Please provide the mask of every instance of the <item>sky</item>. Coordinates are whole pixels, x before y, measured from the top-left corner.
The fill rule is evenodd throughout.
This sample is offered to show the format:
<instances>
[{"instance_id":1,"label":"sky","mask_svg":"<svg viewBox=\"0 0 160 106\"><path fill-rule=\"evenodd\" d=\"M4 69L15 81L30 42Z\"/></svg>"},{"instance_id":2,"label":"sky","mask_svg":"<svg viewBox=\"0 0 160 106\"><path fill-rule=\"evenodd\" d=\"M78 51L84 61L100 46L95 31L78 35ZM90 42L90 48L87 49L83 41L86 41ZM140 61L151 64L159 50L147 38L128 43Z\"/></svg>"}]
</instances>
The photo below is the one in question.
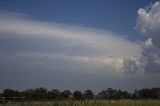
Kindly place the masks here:
<instances>
[{"instance_id":1,"label":"sky","mask_svg":"<svg viewBox=\"0 0 160 106\"><path fill-rule=\"evenodd\" d=\"M80 90L91 89L95 92L98 92L107 88L121 89L131 91L135 89L158 87L160 87L160 9L160 1L152 0L122 0L124 1L116 0L44 0L40 0L36 1L32 0L1 0L0 3L0 92L7 88L19 90L24 90L29 88L44 87L48 89L56 89L63 90L67 89L74 90Z\"/></svg>"}]
</instances>

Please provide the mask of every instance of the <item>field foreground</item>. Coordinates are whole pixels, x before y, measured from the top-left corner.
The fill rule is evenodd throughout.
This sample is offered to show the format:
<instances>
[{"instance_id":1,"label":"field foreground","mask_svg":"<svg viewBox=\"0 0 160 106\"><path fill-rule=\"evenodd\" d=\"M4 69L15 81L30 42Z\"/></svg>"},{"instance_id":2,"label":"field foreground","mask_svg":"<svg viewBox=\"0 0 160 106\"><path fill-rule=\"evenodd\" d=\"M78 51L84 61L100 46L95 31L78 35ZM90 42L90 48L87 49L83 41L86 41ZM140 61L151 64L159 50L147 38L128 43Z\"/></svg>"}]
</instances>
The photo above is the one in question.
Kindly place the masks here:
<instances>
[{"instance_id":1,"label":"field foreground","mask_svg":"<svg viewBox=\"0 0 160 106\"><path fill-rule=\"evenodd\" d=\"M10 103L2 104L0 104L0 106L160 106L160 100L119 100L117 101L113 100L109 103L108 101L104 100L99 100L95 101L90 101L86 102L82 101L84 102L78 101L59 101L49 102L45 101L41 102L42 101L32 102L15 102L11 101Z\"/></svg>"}]
</instances>

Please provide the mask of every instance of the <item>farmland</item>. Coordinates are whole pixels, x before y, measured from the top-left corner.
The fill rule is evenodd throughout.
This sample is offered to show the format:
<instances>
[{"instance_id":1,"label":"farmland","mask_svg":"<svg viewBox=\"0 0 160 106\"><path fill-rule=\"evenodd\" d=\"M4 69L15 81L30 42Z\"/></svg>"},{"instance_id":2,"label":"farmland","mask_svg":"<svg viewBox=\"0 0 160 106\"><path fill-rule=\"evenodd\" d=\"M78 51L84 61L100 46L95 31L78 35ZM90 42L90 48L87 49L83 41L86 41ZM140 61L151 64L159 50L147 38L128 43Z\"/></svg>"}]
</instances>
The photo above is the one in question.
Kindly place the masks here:
<instances>
[{"instance_id":1,"label":"farmland","mask_svg":"<svg viewBox=\"0 0 160 106\"><path fill-rule=\"evenodd\" d=\"M12 101L9 103L4 104L0 104L0 106L160 106L160 101L158 100L111 100L110 104L107 100L100 100L94 101L96 100L84 101L68 101L62 100L64 101L31 101L25 102L27 101L23 102L16 102Z\"/></svg>"}]
</instances>

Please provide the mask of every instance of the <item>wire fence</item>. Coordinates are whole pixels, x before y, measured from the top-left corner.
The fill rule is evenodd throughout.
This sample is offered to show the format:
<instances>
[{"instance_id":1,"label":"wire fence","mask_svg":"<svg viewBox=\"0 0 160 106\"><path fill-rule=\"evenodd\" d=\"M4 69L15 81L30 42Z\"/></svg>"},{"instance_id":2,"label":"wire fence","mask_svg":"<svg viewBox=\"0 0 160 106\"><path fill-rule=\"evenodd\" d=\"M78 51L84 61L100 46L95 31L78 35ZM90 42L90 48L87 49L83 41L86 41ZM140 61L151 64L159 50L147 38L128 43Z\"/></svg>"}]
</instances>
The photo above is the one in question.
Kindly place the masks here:
<instances>
[{"instance_id":1,"label":"wire fence","mask_svg":"<svg viewBox=\"0 0 160 106\"><path fill-rule=\"evenodd\" d=\"M25 98L24 96L22 97L0 97L1 102L3 105L4 106L5 106L5 104L12 102L17 101L21 102L23 105L23 102Z\"/></svg>"}]
</instances>

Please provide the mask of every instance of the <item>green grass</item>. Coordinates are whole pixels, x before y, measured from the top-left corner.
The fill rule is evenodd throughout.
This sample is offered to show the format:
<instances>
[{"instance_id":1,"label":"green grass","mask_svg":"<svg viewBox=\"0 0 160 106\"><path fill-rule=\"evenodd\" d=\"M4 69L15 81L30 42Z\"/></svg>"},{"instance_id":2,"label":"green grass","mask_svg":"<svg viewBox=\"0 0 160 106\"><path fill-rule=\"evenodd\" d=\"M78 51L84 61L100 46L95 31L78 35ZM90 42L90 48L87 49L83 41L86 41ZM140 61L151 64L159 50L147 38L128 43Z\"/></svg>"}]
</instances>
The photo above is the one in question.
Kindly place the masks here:
<instances>
[{"instance_id":1,"label":"green grass","mask_svg":"<svg viewBox=\"0 0 160 106\"><path fill-rule=\"evenodd\" d=\"M99 100L95 101L90 101L86 102L82 101L84 102L78 101L60 101L46 102L48 101L42 102L38 101L34 102L13 102L3 105L4 104L0 104L0 106L160 106L160 100L117 100L119 101L112 100L110 103L106 100Z\"/></svg>"}]
</instances>

